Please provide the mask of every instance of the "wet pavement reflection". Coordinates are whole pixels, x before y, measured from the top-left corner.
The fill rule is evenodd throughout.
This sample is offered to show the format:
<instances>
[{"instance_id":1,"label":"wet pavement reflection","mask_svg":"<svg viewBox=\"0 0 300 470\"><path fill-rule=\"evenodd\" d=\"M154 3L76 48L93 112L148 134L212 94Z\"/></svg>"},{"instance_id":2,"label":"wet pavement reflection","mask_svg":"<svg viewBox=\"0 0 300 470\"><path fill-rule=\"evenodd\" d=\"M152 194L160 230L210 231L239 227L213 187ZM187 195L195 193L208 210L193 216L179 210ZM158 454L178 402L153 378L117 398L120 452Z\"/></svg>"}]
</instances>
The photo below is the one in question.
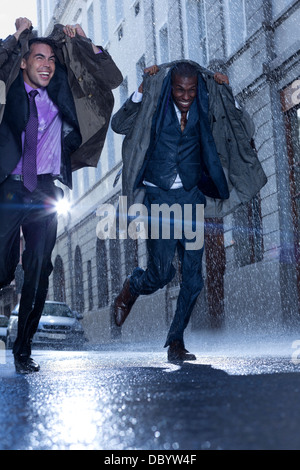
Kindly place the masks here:
<instances>
[{"instance_id":1,"label":"wet pavement reflection","mask_svg":"<svg viewBox=\"0 0 300 470\"><path fill-rule=\"evenodd\" d=\"M82 450L170 450L233 449L300 449L299 425L300 419L299 399L300 383L300 366L291 360L291 340L283 341L283 348L278 347L278 342L270 343L263 352L256 343L252 345L252 350L218 345L214 342L193 350L197 355L197 361L181 364L167 363L165 350L153 349L145 347L81 351L55 351L35 350L33 356L41 365L41 372L24 376L15 374L11 351L6 351L6 359L0 365L0 450Z\"/></svg>"}]
</instances>

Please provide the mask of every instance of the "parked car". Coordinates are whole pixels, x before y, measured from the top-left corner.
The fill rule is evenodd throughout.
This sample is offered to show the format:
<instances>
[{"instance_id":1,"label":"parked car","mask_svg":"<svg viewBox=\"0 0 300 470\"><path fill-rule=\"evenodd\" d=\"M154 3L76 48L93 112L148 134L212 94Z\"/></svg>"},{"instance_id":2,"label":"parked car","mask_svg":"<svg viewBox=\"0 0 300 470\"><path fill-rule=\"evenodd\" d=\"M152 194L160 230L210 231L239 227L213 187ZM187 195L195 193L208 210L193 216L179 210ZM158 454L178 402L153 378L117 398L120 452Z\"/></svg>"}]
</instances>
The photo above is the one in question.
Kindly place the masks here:
<instances>
[{"instance_id":1,"label":"parked car","mask_svg":"<svg viewBox=\"0 0 300 470\"><path fill-rule=\"evenodd\" d=\"M70 347L76 348L81 347L86 343L86 338L84 334L84 330L79 320L80 320L84 317L71 309L65 302L46 301L38 327L37 331L33 337L32 346L39 346L45 345L49 346ZM19 305L18 304L11 313L7 329L6 343L8 348L12 347L17 335L18 319Z\"/></svg>"},{"instance_id":2,"label":"parked car","mask_svg":"<svg viewBox=\"0 0 300 470\"><path fill-rule=\"evenodd\" d=\"M7 316L1 315L0 316L0 341L6 342L7 332L7 328L9 320Z\"/></svg>"}]
</instances>

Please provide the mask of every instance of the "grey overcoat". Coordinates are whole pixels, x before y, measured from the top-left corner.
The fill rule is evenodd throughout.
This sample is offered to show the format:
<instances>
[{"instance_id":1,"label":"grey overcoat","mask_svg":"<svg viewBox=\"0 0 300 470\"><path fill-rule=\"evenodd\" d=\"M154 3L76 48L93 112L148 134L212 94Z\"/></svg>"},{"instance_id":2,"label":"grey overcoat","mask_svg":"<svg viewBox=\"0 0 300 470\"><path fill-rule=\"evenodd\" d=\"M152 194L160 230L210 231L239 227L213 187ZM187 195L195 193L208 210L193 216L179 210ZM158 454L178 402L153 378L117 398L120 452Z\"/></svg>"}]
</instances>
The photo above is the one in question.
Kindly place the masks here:
<instances>
[{"instance_id":1,"label":"grey overcoat","mask_svg":"<svg viewBox=\"0 0 300 470\"><path fill-rule=\"evenodd\" d=\"M218 84L213 77L213 73L203 68L195 62L187 61L197 67L205 82L208 94L209 106L208 115L213 136L223 169L226 176L230 194L229 198L224 200L207 197L207 205L205 211L205 217L222 217L230 213L240 205L251 200L267 182L266 176L258 159L257 154L251 143L254 131L253 123L247 113L237 108L230 86ZM133 103L130 97L112 118L112 129L116 132L126 136L123 142L122 151L123 168L122 173L122 193L128 197L128 204L143 201L144 189L135 187L135 182L143 163L149 144L152 119L155 112L160 95L164 79L175 64L182 61L176 61L171 63L161 65L157 74L150 76L145 74L143 88L143 99L141 103Z\"/></svg>"}]
</instances>

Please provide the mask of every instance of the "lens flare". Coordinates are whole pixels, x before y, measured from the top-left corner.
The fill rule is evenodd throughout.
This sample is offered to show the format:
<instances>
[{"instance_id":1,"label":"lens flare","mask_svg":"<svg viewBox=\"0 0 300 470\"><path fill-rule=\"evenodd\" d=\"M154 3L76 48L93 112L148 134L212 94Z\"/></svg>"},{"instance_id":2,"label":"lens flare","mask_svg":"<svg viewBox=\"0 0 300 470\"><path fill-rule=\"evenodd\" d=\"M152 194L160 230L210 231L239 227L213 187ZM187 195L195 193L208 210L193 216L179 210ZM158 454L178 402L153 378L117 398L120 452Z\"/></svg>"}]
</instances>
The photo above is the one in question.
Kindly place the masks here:
<instances>
[{"instance_id":1,"label":"lens flare","mask_svg":"<svg viewBox=\"0 0 300 470\"><path fill-rule=\"evenodd\" d=\"M55 208L58 215L62 215L66 216L70 212L71 208L70 202L67 199L63 198L59 200L58 200L55 205Z\"/></svg>"}]
</instances>

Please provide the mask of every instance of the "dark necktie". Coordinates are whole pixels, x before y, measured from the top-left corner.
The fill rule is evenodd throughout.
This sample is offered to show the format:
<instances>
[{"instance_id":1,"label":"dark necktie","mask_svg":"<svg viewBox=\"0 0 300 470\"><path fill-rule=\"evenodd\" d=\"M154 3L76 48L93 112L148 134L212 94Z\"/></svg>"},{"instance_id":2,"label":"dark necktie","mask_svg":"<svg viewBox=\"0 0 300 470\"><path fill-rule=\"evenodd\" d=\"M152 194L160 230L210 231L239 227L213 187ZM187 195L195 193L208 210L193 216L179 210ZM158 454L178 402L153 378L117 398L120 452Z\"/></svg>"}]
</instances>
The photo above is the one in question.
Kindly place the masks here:
<instances>
[{"instance_id":1,"label":"dark necktie","mask_svg":"<svg viewBox=\"0 0 300 470\"><path fill-rule=\"evenodd\" d=\"M37 152L38 123L38 115L35 100L36 95L38 94L38 90L33 90L28 94L29 98L29 119L25 131L24 153L23 158L23 179L24 185L31 193L35 190L37 186L37 166L36 162Z\"/></svg>"},{"instance_id":2,"label":"dark necktie","mask_svg":"<svg viewBox=\"0 0 300 470\"><path fill-rule=\"evenodd\" d=\"M186 126L187 122L187 112L181 112L181 131L183 132Z\"/></svg>"}]
</instances>

